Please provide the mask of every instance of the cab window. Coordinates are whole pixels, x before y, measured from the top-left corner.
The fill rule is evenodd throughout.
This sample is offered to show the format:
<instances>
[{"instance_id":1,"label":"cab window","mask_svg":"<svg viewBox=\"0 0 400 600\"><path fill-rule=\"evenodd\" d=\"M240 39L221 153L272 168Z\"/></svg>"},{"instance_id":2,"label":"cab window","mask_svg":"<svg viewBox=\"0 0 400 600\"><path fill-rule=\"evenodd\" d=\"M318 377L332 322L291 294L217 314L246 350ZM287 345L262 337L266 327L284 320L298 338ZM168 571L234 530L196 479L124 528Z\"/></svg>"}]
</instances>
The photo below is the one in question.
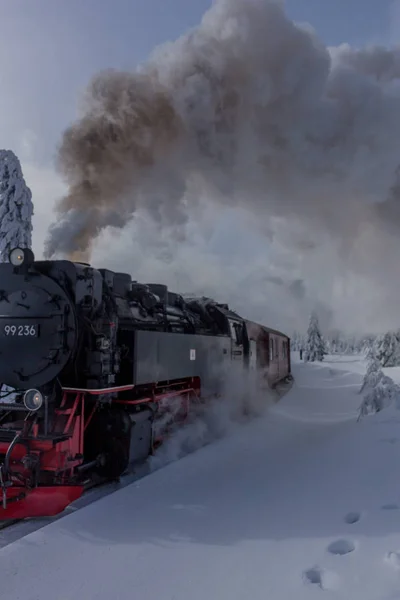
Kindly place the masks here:
<instances>
[{"instance_id":1,"label":"cab window","mask_svg":"<svg viewBox=\"0 0 400 600\"><path fill-rule=\"evenodd\" d=\"M243 343L243 325L240 323L232 321L229 321L231 334L232 339L236 342L237 345L242 345Z\"/></svg>"}]
</instances>

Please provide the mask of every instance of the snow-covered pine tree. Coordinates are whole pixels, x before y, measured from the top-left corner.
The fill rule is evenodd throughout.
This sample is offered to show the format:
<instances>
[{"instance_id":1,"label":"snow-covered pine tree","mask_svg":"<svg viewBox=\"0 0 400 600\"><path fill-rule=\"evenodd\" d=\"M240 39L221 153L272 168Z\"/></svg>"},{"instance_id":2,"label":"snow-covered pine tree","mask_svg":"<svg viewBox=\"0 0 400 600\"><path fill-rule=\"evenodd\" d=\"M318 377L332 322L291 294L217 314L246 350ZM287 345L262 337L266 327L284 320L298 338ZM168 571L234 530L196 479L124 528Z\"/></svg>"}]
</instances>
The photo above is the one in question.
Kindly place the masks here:
<instances>
[{"instance_id":1,"label":"snow-covered pine tree","mask_svg":"<svg viewBox=\"0 0 400 600\"><path fill-rule=\"evenodd\" d=\"M298 331L294 331L291 337L291 347L292 351L298 351L302 348L304 348L304 336L300 333Z\"/></svg>"},{"instance_id":2,"label":"snow-covered pine tree","mask_svg":"<svg viewBox=\"0 0 400 600\"><path fill-rule=\"evenodd\" d=\"M376 335L367 335L359 340L357 351L359 354L363 354L369 361L375 359L375 344L377 337Z\"/></svg>"},{"instance_id":3,"label":"snow-covered pine tree","mask_svg":"<svg viewBox=\"0 0 400 600\"><path fill-rule=\"evenodd\" d=\"M309 325L307 332L306 344L305 351L305 362L323 361L324 357L326 353L325 345L319 328L319 324L317 315L313 312L311 315Z\"/></svg>"},{"instance_id":4,"label":"snow-covered pine tree","mask_svg":"<svg viewBox=\"0 0 400 600\"><path fill-rule=\"evenodd\" d=\"M339 347L338 341L338 337L335 332L334 334L329 335L326 340L326 347L327 351L331 354L334 354L338 352L338 345Z\"/></svg>"},{"instance_id":5,"label":"snow-covered pine tree","mask_svg":"<svg viewBox=\"0 0 400 600\"><path fill-rule=\"evenodd\" d=\"M369 414L378 412L391 405L394 400L398 409L400 400L400 386L395 383L392 379L384 374L378 360L372 360L369 365L359 393L363 393L364 397L360 407L358 420Z\"/></svg>"},{"instance_id":6,"label":"snow-covered pine tree","mask_svg":"<svg viewBox=\"0 0 400 600\"><path fill-rule=\"evenodd\" d=\"M32 221L33 211L32 194L25 182L19 160L15 154L9 150L0 150L0 262L8 262L9 250L16 247L25 248L31 248L32 242Z\"/></svg>"},{"instance_id":7,"label":"snow-covered pine tree","mask_svg":"<svg viewBox=\"0 0 400 600\"><path fill-rule=\"evenodd\" d=\"M365 345L364 351L364 355L368 363L369 364L375 361L377 361L376 354L376 345L375 341Z\"/></svg>"},{"instance_id":8,"label":"snow-covered pine tree","mask_svg":"<svg viewBox=\"0 0 400 600\"><path fill-rule=\"evenodd\" d=\"M0 150L0 262L8 262L10 249L17 247L24 248L31 248L32 242L32 221L33 211L32 194L25 182L19 160L11 150ZM0 401L9 402L14 398L13 389L0 383Z\"/></svg>"},{"instance_id":9,"label":"snow-covered pine tree","mask_svg":"<svg viewBox=\"0 0 400 600\"><path fill-rule=\"evenodd\" d=\"M392 367L400 365L400 332L389 331L382 336L378 337L370 351L369 358L376 358L376 359L382 367Z\"/></svg>"}]
</instances>

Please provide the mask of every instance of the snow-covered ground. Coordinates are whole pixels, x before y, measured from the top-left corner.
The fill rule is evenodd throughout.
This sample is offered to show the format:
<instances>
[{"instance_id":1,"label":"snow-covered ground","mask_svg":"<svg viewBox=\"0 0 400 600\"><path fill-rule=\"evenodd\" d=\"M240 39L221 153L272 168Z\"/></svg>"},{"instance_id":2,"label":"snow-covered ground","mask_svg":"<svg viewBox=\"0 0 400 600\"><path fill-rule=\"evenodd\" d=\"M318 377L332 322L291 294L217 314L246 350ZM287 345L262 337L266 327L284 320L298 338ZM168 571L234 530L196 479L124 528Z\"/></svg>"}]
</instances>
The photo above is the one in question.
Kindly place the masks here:
<instances>
[{"instance_id":1,"label":"snow-covered ground","mask_svg":"<svg viewBox=\"0 0 400 600\"><path fill-rule=\"evenodd\" d=\"M111 600L155 600L298 600L318 598L321 594L347 600L393 600L400 597L400 413L393 408L356 422L361 400L358 393L366 363L354 357L328 357L324 364L293 364L295 383L289 393L264 416L238 429L231 435L157 471L147 477L0 549L1 596L10 600ZM387 370L392 377L398 370Z\"/></svg>"}]
</instances>

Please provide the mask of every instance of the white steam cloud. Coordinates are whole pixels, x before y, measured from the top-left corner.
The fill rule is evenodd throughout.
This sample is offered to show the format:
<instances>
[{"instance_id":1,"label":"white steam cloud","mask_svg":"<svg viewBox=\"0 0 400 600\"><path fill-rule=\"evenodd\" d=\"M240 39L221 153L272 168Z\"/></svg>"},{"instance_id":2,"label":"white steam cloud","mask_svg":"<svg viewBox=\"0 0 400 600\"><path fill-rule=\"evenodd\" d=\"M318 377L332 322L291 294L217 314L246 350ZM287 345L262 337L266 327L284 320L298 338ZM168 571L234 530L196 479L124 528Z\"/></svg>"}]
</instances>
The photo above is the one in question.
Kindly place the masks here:
<instances>
[{"instance_id":1,"label":"white steam cloud","mask_svg":"<svg viewBox=\"0 0 400 600\"><path fill-rule=\"evenodd\" d=\"M278 391L268 388L262 372L236 368L227 368L217 376L222 382L220 397L211 400L205 405L192 405L190 419L184 426L177 429L149 459L150 470L155 470L169 463L180 459L186 455L206 445L234 434L237 429L250 420L264 415L279 398ZM177 409L181 406L178 400Z\"/></svg>"},{"instance_id":2,"label":"white steam cloud","mask_svg":"<svg viewBox=\"0 0 400 600\"><path fill-rule=\"evenodd\" d=\"M217 0L195 29L174 42L158 48L138 73L112 71L98 74L88 88L82 118L65 131L58 162L70 189L58 206L58 221L51 229L46 245L46 256L80 253L88 259L95 239L106 227L123 228L130 220L146 215L182 245L187 238L190 222L201 213L205 198L219 210L226 208L248 211L272 242L291 254L291 274L276 274L266 267L268 286L285 287L289 297L295 298L294 308L308 309L314 280L331 281L325 302L335 311L334 300L338 297L344 309L356 315L360 290L373 290L362 298L368 305L357 322L348 317L357 328L381 328L400 323L397 299L399 286L390 275L399 263L400 201L400 50L377 47L356 50L346 45L328 50L310 29L293 23L286 14L282 3L269 0ZM385 298L390 298L382 319L373 319ZM359 283L358 293L349 292L348 281ZM322 248L329 259L322 262ZM236 286L247 278L243 272Z\"/></svg>"}]
</instances>

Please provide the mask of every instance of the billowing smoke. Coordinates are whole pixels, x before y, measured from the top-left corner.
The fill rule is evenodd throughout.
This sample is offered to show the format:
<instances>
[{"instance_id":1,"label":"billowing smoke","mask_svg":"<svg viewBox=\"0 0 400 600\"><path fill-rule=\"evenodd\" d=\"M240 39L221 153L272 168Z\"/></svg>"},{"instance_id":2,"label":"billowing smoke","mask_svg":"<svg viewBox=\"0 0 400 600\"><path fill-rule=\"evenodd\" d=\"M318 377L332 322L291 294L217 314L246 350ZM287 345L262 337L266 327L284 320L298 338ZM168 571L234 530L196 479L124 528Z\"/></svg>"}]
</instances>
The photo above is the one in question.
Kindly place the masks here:
<instances>
[{"instance_id":1,"label":"billowing smoke","mask_svg":"<svg viewBox=\"0 0 400 600\"><path fill-rule=\"evenodd\" d=\"M58 205L59 217L46 243L46 256L81 252L89 255L93 240L108 226L121 228L142 210L163 226L170 226L183 237L186 220L203 197L220 204L246 207L267 224L273 215L314 226L338 239L346 253L373 221L375 228L399 231L398 170L400 159L400 51L381 48L354 50L347 46L328 50L309 29L292 23L280 2L269 0L217 0L196 29L157 50L146 64L136 73L109 71L98 74L87 89L82 117L65 132L59 152L59 165L69 184L69 192Z\"/></svg>"}]
</instances>

